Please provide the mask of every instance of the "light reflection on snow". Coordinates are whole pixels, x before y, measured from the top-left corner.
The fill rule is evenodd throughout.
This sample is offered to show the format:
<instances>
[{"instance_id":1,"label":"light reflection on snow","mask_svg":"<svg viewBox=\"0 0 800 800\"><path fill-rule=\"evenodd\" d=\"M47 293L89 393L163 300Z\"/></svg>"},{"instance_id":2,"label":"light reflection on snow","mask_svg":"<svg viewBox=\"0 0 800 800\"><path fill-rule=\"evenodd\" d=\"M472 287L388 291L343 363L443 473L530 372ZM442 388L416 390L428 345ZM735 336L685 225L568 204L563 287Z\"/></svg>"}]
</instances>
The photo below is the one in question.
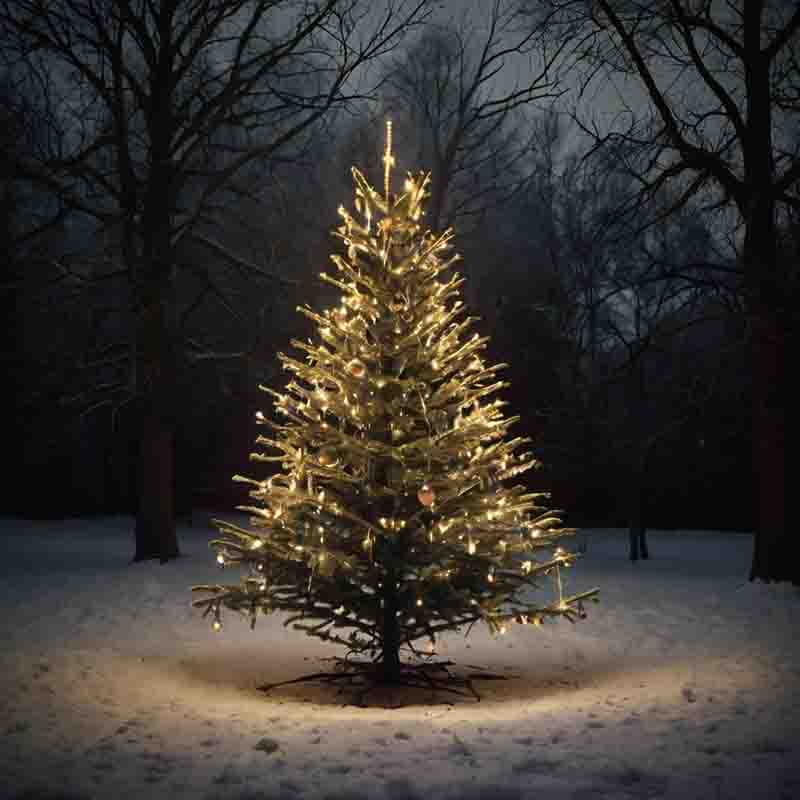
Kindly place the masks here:
<instances>
[{"instance_id":1,"label":"light reflection on snow","mask_svg":"<svg viewBox=\"0 0 800 800\"><path fill-rule=\"evenodd\" d=\"M800 594L791 587L754 585L745 582L751 540L738 534L651 533L652 561L632 565L625 558L625 532L587 532L588 553L568 576L576 587L600 585L602 599L581 626L516 627L495 640L477 627L467 640L453 634L441 642L440 656L518 677L508 681L478 684L483 702L429 703L424 691L386 701L409 703L400 709L346 707L329 687L303 685L264 696L252 687L318 670L335 650L281 625L279 617L260 620L255 631L232 615L216 636L189 606L188 586L218 574L206 546L209 532L200 526L180 533L188 557L171 564L128 564L132 544L127 519L25 523L5 538L7 552L0 581L5 646L0 653L0 786L69 790L77 797L245 798L254 796L320 798L338 791L363 800L429 797L502 800L538 796L576 800L604 795L624 797L761 797L800 796L798 745L800 741L800 642L794 637Z\"/></svg>"}]
</instances>

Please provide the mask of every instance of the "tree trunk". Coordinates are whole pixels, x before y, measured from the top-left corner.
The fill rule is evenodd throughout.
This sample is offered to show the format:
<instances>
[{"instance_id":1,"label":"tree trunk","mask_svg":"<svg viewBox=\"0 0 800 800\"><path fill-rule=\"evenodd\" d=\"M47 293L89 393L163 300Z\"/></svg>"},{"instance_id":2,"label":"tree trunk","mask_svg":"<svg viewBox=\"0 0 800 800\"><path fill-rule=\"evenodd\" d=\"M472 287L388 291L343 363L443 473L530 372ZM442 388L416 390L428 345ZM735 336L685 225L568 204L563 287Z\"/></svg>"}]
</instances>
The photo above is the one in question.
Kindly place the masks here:
<instances>
[{"instance_id":1,"label":"tree trunk","mask_svg":"<svg viewBox=\"0 0 800 800\"><path fill-rule=\"evenodd\" d=\"M136 547L134 561L157 558L163 563L180 555L176 536L174 462L177 378L177 344L173 321L175 307L173 266L169 241L169 230L163 219L169 220L167 209L156 207L153 221L145 227L145 249L143 267L147 270L141 283L137 342L137 369L136 382L139 405L138 495L135 533Z\"/></svg>"},{"instance_id":2,"label":"tree trunk","mask_svg":"<svg viewBox=\"0 0 800 800\"><path fill-rule=\"evenodd\" d=\"M779 320L765 308L761 308L752 316L753 402L753 465L756 496L756 526L753 557L749 580L790 581L800 586L800 569L796 555L795 536L788 531L786 517L786 434L785 401L787 389L786 337Z\"/></svg>"},{"instance_id":3,"label":"tree trunk","mask_svg":"<svg viewBox=\"0 0 800 800\"><path fill-rule=\"evenodd\" d=\"M174 432L169 420L159 413L151 406L142 409L138 486L138 506L136 518L136 550L133 561L139 561L158 558L163 563L180 555L176 533L173 491L174 449Z\"/></svg>"},{"instance_id":4,"label":"tree trunk","mask_svg":"<svg viewBox=\"0 0 800 800\"><path fill-rule=\"evenodd\" d=\"M800 566L795 556L794 537L786 525L786 442L785 408L788 386L786 355L785 307L787 289L779 268L775 211L770 80L769 63L761 52L760 4L753 3L745 7L745 46L749 52L746 63L747 107L746 139L744 149L746 194L740 206L746 225L743 253L747 299L751 324L753 468L756 497L756 531L750 578L771 581L791 580L800 584Z\"/></svg>"},{"instance_id":5,"label":"tree trunk","mask_svg":"<svg viewBox=\"0 0 800 800\"><path fill-rule=\"evenodd\" d=\"M395 533L381 548L381 557L384 568L383 583L380 595L383 607L380 633L381 645L380 673L382 682L397 683L401 675L400 647L401 643L401 633L397 615L398 608L397 571L395 566L398 559L403 558L404 537ZM395 498L387 495L377 504L375 523L378 530L377 522L380 517L391 517L396 513ZM388 470L390 462L385 458L375 460L373 480L380 485L388 485ZM382 430L374 432L375 439L391 445L391 418L387 413L382 422ZM381 359L381 371L385 374L393 374L395 367L394 360L390 355ZM384 400L388 400L383 388Z\"/></svg>"},{"instance_id":6,"label":"tree trunk","mask_svg":"<svg viewBox=\"0 0 800 800\"><path fill-rule=\"evenodd\" d=\"M401 665L399 652L400 648L400 628L397 617L397 605L396 574L393 568L389 567L384 576L382 596L383 604L382 637L381 680L388 683L399 682Z\"/></svg>"},{"instance_id":7,"label":"tree trunk","mask_svg":"<svg viewBox=\"0 0 800 800\"><path fill-rule=\"evenodd\" d=\"M639 558L648 559L649 555L646 539L646 530L644 508L645 501L644 476L641 471L634 469L634 473L631 478L629 489L630 493L629 502L629 557L632 562L637 562Z\"/></svg>"},{"instance_id":8,"label":"tree trunk","mask_svg":"<svg viewBox=\"0 0 800 800\"><path fill-rule=\"evenodd\" d=\"M169 301L159 298L143 310L140 321L139 352L141 356L139 369L140 391L138 424L140 433L138 457L137 486L138 490L135 534L136 546L134 561L158 558L163 563L180 555L176 535L174 496L175 396L176 388L174 350L170 332L165 322L162 304Z\"/></svg>"},{"instance_id":9,"label":"tree trunk","mask_svg":"<svg viewBox=\"0 0 800 800\"><path fill-rule=\"evenodd\" d=\"M647 481L646 477L651 441L647 439L648 428L652 423L649 411L644 364L644 353L638 351L633 378L633 399L630 413L635 440L632 447L634 458L629 480L629 540L630 546L629 557L632 562L636 562L639 558L647 559L649 555L646 542L645 507ZM638 296L635 312L635 324L637 351L641 348L642 332L641 307Z\"/></svg>"}]
</instances>

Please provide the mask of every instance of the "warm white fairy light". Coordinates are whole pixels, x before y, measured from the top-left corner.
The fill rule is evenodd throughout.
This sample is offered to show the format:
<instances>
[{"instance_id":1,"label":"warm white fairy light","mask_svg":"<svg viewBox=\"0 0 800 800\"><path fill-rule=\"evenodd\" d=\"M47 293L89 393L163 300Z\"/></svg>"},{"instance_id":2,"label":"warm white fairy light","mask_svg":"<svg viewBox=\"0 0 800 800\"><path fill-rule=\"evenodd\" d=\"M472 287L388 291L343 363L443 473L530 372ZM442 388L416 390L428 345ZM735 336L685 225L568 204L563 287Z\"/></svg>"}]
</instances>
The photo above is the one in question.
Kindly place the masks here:
<instances>
[{"instance_id":1,"label":"warm white fairy light","mask_svg":"<svg viewBox=\"0 0 800 800\"><path fill-rule=\"evenodd\" d=\"M384 164L384 186L386 202L389 203L390 181L390 176L391 170L395 163L394 157L392 153L392 124L391 120L386 120L386 140L385 153L383 158Z\"/></svg>"}]
</instances>

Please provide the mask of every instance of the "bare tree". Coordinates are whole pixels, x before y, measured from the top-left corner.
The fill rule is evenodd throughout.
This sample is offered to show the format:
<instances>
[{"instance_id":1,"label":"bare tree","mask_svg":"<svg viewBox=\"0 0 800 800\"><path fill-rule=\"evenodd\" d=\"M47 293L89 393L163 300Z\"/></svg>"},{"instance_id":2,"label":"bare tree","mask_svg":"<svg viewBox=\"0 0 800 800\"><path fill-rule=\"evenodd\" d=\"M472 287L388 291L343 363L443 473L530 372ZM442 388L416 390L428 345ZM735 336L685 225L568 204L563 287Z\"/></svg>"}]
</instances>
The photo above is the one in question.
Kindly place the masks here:
<instances>
[{"instance_id":1,"label":"bare tree","mask_svg":"<svg viewBox=\"0 0 800 800\"><path fill-rule=\"evenodd\" d=\"M786 413L789 384L790 349L796 336L790 277L776 250L778 220L800 204L800 140L796 136L800 98L800 5L772 0L657 0L547 0L534 6L537 23L546 34L571 43L561 65L570 67L584 95L602 79L604 87L617 87L622 106L611 127L596 119L583 127L599 148L610 144L621 157L620 163L640 184L632 202L641 207L666 184L674 185L675 209L695 198L704 200L704 214L734 208L737 221L727 235L738 250L738 266L751 340L753 387L753 470L757 503L756 541L750 579L799 581L793 534L786 520ZM707 264L707 280L719 274Z\"/></svg>"},{"instance_id":2,"label":"bare tree","mask_svg":"<svg viewBox=\"0 0 800 800\"><path fill-rule=\"evenodd\" d=\"M551 70L559 49L542 45L530 31L521 30L522 18L515 3L508 0L491 0L486 18L469 19L466 15L457 23L429 27L404 53L392 59L386 68L385 103L398 116L401 135L404 123L417 145L416 161L435 175L426 219L434 229L479 216L487 207L504 202L521 185L530 148L522 109L529 104L555 98L561 93ZM515 77L520 70L531 77L522 82Z\"/></svg>"},{"instance_id":3,"label":"bare tree","mask_svg":"<svg viewBox=\"0 0 800 800\"><path fill-rule=\"evenodd\" d=\"M676 198L666 186L652 196L649 208L627 209L626 204L635 189L634 179L602 152L586 158L579 152L563 154L570 137L554 117L540 120L535 137L536 168L532 179L491 229L500 238L490 249L494 284L481 289L482 300L499 291L496 312L488 314L509 346L517 347L524 365L527 351L540 363L525 365L522 373L537 376L528 390L545 424L542 442L565 485L571 484L573 507L593 508L596 515L607 498L615 497L611 506L626 514L632 536L631 557L646 552L647 497L655 487L652 474L656 465L668 461L668 446L686 434L716 381L711 369L701 381L688 365L701 361L706 333L696 337L695 332L719 324L720 311L710 300L724 287L704 281L698 265L718 263L705 216L696 214L697 199L650 225L654 214L671 208ZM550 397L542 396L543 385L550 389Z\"/></svg>"},{"instance_id":4,"label":"bare tree","mask_svg":"<svg viewBox=\"0 0 800 800\"><path fill-rule=\"evenodd\" d=\"M173 461L175 421L180 409L176 380L182 354L176 296L179 247L190 239L214 251L216 257L263 274L258 265L238 257L207 235L225 193L252 191L252 169L291 152L329 111L364 93L357 86L362 66L392 50L408 28L425 18L425 0L389 0L377 9L360 0L161 0L0 0L0 32L6 65L23 90L36 99L41 115L67 134L60 147L23 165L28 178L57 192L64 206L96 221L100 231L111 233L118 252L118 266L129 286L133 333L127 352L106 351L104 360L127 363L127 380L106 387L116 400L134 397L140 431L135 560L158 558L164 561L179 554L174 522Z\"/></svg>"}]
</instances>

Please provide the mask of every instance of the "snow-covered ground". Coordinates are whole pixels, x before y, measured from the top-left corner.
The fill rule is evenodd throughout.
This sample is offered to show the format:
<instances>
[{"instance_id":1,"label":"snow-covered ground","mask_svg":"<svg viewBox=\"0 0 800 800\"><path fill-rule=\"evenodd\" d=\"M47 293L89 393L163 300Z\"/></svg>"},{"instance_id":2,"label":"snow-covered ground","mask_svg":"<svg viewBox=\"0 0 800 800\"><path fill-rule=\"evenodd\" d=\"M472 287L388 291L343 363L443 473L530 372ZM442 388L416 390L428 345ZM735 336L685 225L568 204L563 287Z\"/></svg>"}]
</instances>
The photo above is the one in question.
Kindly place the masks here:
<instances>
[{"instance_id":1,"label":"snow-covered ground","mask_svg":"<svg viewBox=\"0 0 800 800\"><path fill-rule=\"evenodd\" d=\"M3 557L0 567L0 798L256 800L319 798L343 800L460 800L689 798L800 798L800 591L788 585L749 584L746 579L753 539L740 533L650 532L651 561L630 564L624 531L581 530L589 551L567 574L569 591L600 586L601 603L588 605L589 619L573 627L566 621L536 629L530 625L493 640L483 629L447 638L439 653L456 661L516 676L509 681L478 684L483 701L432 702L426 694L408 694L402 709L344 707L332 688L304 685L264 696L254 686L311 672L338 649L282 626L280 617L261 618L253 633L245 621L229 614L219 635L190 606L190 585L220 579L207 543L213 532L201 521L179 531L185 558L168 564L129 564L133 541L128 517L34 523L1 518Z\"/></svg>"}]
</instances>

